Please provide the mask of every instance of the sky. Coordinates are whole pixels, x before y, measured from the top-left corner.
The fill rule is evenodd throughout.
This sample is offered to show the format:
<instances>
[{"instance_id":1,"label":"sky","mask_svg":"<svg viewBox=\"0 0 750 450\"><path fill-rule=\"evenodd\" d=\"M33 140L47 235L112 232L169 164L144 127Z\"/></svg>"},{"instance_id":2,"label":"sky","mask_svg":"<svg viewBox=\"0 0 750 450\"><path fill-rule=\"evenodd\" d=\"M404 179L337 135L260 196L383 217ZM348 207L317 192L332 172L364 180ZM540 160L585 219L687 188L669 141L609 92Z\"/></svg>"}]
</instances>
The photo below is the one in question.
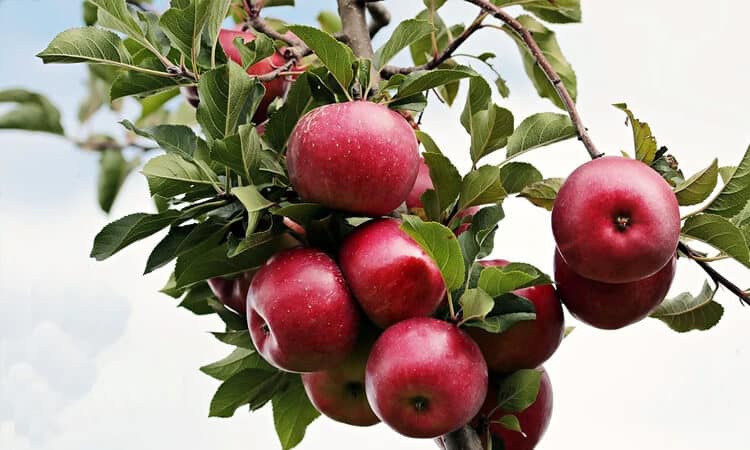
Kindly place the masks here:
<instances>
[{"instance_id":1,"label":"sky","mask_svg":"<svg viewBox=\"0 0 750 450\"><path fill-rule=\"evenodd\" d=\"M222 327L214 318L199 318L175 307L175 301L157 293L169 270L141 277L147 253L158 237L126 250L102 264L87 258L93 236L105 223L127 213L151 209L144 178L130 177L109 218L98 210L95 197L97 155L79 150L55 136L0 131L0 450L263 449L277 449L270 408L251 416L241 410L233 419L207 419L209 401L218 383L198 371L200 366L223 357L230 351L207 334ZM716 0L697 9L677 0L583 1L584 24L555 26L564 51L578 74L580 111L600 149L612 154L633 148L623 114L610 106L624 100L652 127L660 142L676 153L686 173L698 172L717 155L724 165L737 163L750 142L750 126L746 27L750 6L744 1ZM630 449L735 450L746 449L746 406L750 401L747 325L750 312L724 291L717 298L727 308L721 324L709 332L678 335L656 320L648 320L618 332L598 331L567 318L569 325L579 325L546 367L553 381L555 407L549 431L537 449L620 450ZM75 122L77 103L84 94L85 68L80 66L44 66L34 57L58 31L81 24L78 0L1 0L0 11L0 88L27 87L47 94L64 112L66 129L74 136L85 136L90 130L115 130L116 116L104 113L85 129ZM550 272L553 246L548 214L520 200L508 200L493 256L529 262ZM513 93L497 102L515 112L516 122L533 113L556 110L551 103L538 99L523 71L515 45L501 32L488 30L471 37L465 51L497 53L499 66ZM320 419L311 426L300 449L430 449L433 443L402 438L382 425L362 430ZM468 167L468 138L458 123L461 101L452 109L435 103L425 113L423 125L464 172ZM573 140L534 153L528 158L547 176L564 176L587 159L587 153ZM278 15L290 21L310 23L315 11L336 6L332 1L301 1L299 9L279 8ZM697 291L705 278L700 270L682 261L672 295L688 290ZM445 5L444 17L467 22L474 17L473 8L454 0ZM413 17L423 2L387 1L397 19ZM748 272L727 262L718 266L745 287Z\"/></svg>"}]
</instances>

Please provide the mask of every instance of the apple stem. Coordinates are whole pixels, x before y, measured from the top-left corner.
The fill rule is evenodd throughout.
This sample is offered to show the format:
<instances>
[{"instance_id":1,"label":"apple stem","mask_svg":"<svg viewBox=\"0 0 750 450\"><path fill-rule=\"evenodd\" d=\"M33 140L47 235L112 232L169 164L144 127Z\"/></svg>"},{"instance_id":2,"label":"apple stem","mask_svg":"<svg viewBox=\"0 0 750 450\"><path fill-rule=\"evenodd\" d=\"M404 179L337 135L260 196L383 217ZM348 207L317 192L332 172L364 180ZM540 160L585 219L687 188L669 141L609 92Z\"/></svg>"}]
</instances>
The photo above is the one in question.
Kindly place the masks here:
<instances>
[{"instance_id":1,"label":"apple stem","mask_svg":"<svg viewBox=\"0 0 750 450\"><path fill-rule=\"evenodd\" d=\"M678 248L685 256L697 263L709 276L717 285L723 286L739 298L743 305L750 305L750 293L740 288L725 277L714 268L696 251L683 242L680 242Z\"/></svg>"}]
</instances>

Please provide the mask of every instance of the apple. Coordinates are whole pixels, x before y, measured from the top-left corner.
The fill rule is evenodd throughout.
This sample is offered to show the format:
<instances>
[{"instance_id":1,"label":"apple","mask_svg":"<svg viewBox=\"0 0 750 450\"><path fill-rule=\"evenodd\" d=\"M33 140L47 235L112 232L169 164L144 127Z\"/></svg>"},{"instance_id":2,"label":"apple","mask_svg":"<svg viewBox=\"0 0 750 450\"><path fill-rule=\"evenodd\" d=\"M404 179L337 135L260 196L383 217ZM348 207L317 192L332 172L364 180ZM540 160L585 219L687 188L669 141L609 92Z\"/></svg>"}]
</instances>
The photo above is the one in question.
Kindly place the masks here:
<instances>
[{"instance_id":1,"label":"apple","mask_svg":"<svg viewBox=\"0 0 750 450\"><path fill-rule=\"evenodd\" d=\"M626 283L649 277L662 269L675 254L679 239L681 223L678 202L671 188L661 176L644 163L623 157L603 157L587 163L575 170L560 189L552 213L552 228L557 245L562 256L571 269L585 278L610 283Z\"/></svg>"},{"instance_id":2,"label":"apple","mask_svg":"<svg viewBox=\"0 0 750 450\"><path fill-rule=\"evenodd\" d=\"M616 284L605 283L588 279L574 272L557 251L555 257L555 277L559 293L568 311L581 321L602 329L618 329L639 321L646 317L658 307L667 295L673 281L676 269L676 258L674 257L657 273L647 278L628 283Z\"/></svg>"},{"instance_id":3,"label":"apple","mask_svg":"<svg viewBox=\"0 0 750 450\"><path fill-rule=\"evenodd\" d=\"M564 335L564 316L561 301L552 285L540 285L514 291L515 294L531 301L536 309L536 319L531 321L524 321L517 323L503 333L492 333L476 328L467 328L467 332L477 343L481 349L490 370L497 373L510 373L520 369L533 369L539 366L549 359L559 347ZM504 260L479 261L483 267L505 267L510 263Z\"/></svg>"},{"instance_id":4,"label":"apple","mask_svg":"<svg viewBox=\"0 0 750 450\"><path fill-rule=\"evenodd\" d=\"M485 399L488 375L486 364L478 347L466 334L453 324L431 318L413 318L396 324L387 329L375 343L367 363L365 380L367 397L376 415L394 430L408 437L421 438L433 438L457 430L466 424L477 414Z\"/></svg>"},{"instance_id":5,"label":"apple","mask_svg":"<svg viewBox=\"0 0 750 450\"><path fill-rule=\"evenodd\" d=\"M339 252L339 263L349 286L353 294L370 320L381 328L385 328L399 321L415 317L432 315L441 304L446 294L446 287L439 268L435 262L416 241L400 229L400 222L394 219L376 219L359 226L345 238Z\"/></svg>"},{"instance_id":6,"label":"apple","mask_svg":"<svg viewBox=\"0 0 750 450\"><path fill-rule=\"evenodd\" d=\"M366 397L365 388L365 370L370 351L374 343L374 334L366 333L360 340L355 349L343 363L337 367L324 371L302 374L301 378L308 397L319 412L336 421L350 425L366 427L374 425L380 422L372 410Z\"/></svg>"},{"instance_id":7,"label":"apple","mask_svg":"<svg viewBox=\"0 0 750 450\"><path fill-rule=\"evenodd\" d=\"M304 200L319 203L330 208L373 217L385 215L398 208L406 199L416 179L419 166L418 144L413 130L402 116L382 105L364 101L357 101L322 106L308 113L300 119L290 136L287 153L287 162L290 180L294 188Z\"/></svg>"},{"instance_id":8,"label":"apple","mask_svg":"<svg viewBox=\"0 0 750 450\"><path fill-rule=\"evenodd\" d=\"M265 90L265 94L253 118L253 122L257 123L261 123L266 121L268 117L268 106L277 98L284 97L291 83L291 78L282 76L263 83ZM256 37L252 32L246 31L226 29L221 29L219 35L218 41L227 58L242 66L242 60L240 52L234 44L236 38L242 38L244 43L252 42ZM247 73L251 75L264 75L273 71L280 67L284 66L288 61L279 51L251 66L247 69Z\"/></svg>"},{"instance_id":9,"label":"apple","mask_svg":"<svg viewBox=\"0 0 750 450\"><path fill-rule=\"evenodd\" d=\"M433 184L430 175L429 168L422 157L419 164L418 175L412 188L406 199L406 205L408 209L422 209L424 208L421 197L426 191L433 188Z\"/></svg>"},{"instance_id":10,"label":"apple","mask_svg":"<svg viewBox=\"0 0 750 450\"><path fill-rule=\"evenodd\" d=\"M479 416L473 423L479 423L486 433L487 426L494 439L502 439L504 450L533 450L543 437L548 427L553 407L553 397L552 388L548 374L544 368L538 368L542 375L536 401L522 412L508 412L498 407L498 389L501 379L495 378L490 379L487 397ZM496 421L508 414L513 414L518 418L523 434L506 428L500 424L491 422ZM480 436L484 441L485 435L480 429Z\"/></svg>"},{"instance_id":11,"label":"apple","mask_svg":"<svg viewBox=\"0 0 750 450\"><path fill-rule=\"evenodd\" d=\"M246 300L249 287L256 270L252 270L244 273L234 279L228 279L221 277L216 277L208 280L208 284L212 291L221 303L235 311L244 315L246 312Z\"/></svg>"},{"instance_id":12,"label":"apple","mask_svg":"<svg viewBox=\"0 0 750 450\"><path fill-rule=\"evenodd\" d=\"M289 372L314 372L334 367L343 362L355 346L360 322L360 312L345 283L340 270L329 256L318 250L306 248L297 248L283 251L270 259L258 272L253 279L247 297L247 311L248 327L254 344L259 353L272 365Z\"/></svg>"},{"instance_id":13,"label":"apple","mask_svg":"<svg viewBox=\"0 0 750 450\"><path fill-rule=\"evenodd\" d=\"M475 215L480 211L481 207L477 206L473 206L465 209L459 212L456 216L457 219L471 218ZM455 236L459 236L468 230L471 226L471 222L466 222L460 224L454 231Z\"/></svg>"}]
</instances>

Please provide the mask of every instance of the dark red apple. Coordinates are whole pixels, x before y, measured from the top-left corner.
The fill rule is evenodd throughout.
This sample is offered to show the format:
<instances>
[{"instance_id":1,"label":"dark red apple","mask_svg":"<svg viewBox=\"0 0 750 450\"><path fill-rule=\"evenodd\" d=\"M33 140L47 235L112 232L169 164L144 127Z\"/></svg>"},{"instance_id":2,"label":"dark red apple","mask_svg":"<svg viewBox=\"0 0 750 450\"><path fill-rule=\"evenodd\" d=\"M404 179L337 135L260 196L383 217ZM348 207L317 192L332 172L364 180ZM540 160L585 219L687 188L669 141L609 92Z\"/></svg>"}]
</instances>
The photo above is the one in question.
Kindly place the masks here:
<instances>
[{"instance_id":1,"label":"dark red apple","mask_svg":"<svg viewBox=\"0 0 750 450\"><path fill-rule=\"evenodd\" d=\"M356 348L342 364L335 368L325 371L302 374L302 380L308 397L319 412L336 421L355 426L370 426L381 422L373 412L366 397L365 388L365 370L370 351L374 343L374 339L368 336L361 338Z\"/></svg>"},{"instance_id":2,"label":"dark red apple","mask_svg":"<svg viewBox=\"0 0 750 450\"><path fill-rule=\"evenodd\" d=\"M433 184L430 177L429 168L422 157L419 165L418 174L414 184L406 200L406 206L410 209L422 209L424 208L421 197L426 191L433 188Z\"/></svg>"},{"instance_id":3,"label":"dark red apple","mask_svg":"<svg viewBox=\"0 0 750 450\"><path fill-rule=\"evenodd\" d=\"M510 373L520 369L533 369L539 366L549 359L559 347L564 334L564 317L561 301L552 285L542 285L517 290L513 293L529 300L534 304L536 311L536 320L519 322L506 331L498 334L485 331L478 328L466 328L467 332L478 344L491 371L499 373ZM510 262L502 260L480 261L483 267L506 267Z\"/></svg>"},{"instance_id":4,"label":"dark red apple","mask_svg":"<svg viewBox=\"0 0 750 450\"><path fill-rule=\"evenodd\" d=\"M560 253L572 270L587 278L608 283L624 283L646 278L661 270L675 254L679 238L681 223L677 199L667 182L656 172L642 162L622 157L603 157L587 163L575 170L559 191L552 214L552 228Z\"/></svg>"},{"instance_id":5,"label":"dark red apple","mask_svg":"<svg viewBox=\"0 0 750 450\"><path fill-rule=\"evenodd\" d=\"M256 274L251 284L247 299L248 326L253 341L259 353L271 364L283 370L294 372L314 372L334 367L344 361L354 347L359 329L360 312L349 292L339 269L331 258L321 251L305 248L298 248L284 251L271 258Z\"/></svg>"},{"instance_id":6,"label":"dark red apple","mask_svg":"<svg viewBox=\"0 0 750 450\"><path fill-rule=\"evenodd\" d=\"M362 101L357 101L323 106L308 113L298 122L291 135L288 146L287 157L289 176L293 186L303 199L321 204L330 208L373 217L387 214L398 208L406 199L417 177L419 162L418 146L414 131L403 117L383 105Z\"/></svg>"},{"instance_id":7,"label":"dark red apple","mask_svg":"<svg viewBox=\"0 0 750 450\"><path fill-rule=\"evenodd\" d=\"M244 273L234 279L228 279L221 277L212 278L208 280L209 286L220 302L234 311L244 315L246 312L246 300L249 287L253 277L257 270L253 270Z\"/></svg>"},{"instance_id":8,"label":"dark red apple","mask_svg":"<svg viewBox=\"0 0 750 450\"><path fill-rule=\"evenodd\" d=\"M399 321L415 317L432 315L442 302L446 294L446 287L439 268L432 258L427 254L417 242L400 229L400 223L394 219L378 219L363 224L348 235L339 251L339 263L352 292L367 316L378 326L385 328Z\"/></svg>"},{"instance_id":9,"label":"dark red apple","mask_svg":"<svg viewBox=\"0 0 750 450\"><path fill-rule=\"evenodd\" d=\"M458 219L471 218L478 213L481 207L477 206L473 206L465 209L459 212L456 216ZM471 224L470 222L466 222L460 224L454 231L455 235L459 236L465 232L470 228Z\"/></svg>"},{"instance_id":10,"label":"dark red apple","mask_svg":"<svg viewBox=\"0 0 750 450\"><path fill-rule=\"evenodd\" d=\"M553 407L553 397L552 388L548 374L543 368L538 368L542 375L539 389L536 401L526 409L519 413L508 412L498 407L498 389L501 379L497 378L490 379L487 397L479 417L473 423L482 423L484 427L489 423L489 430L494 439L502 440L504 450L533 450L543 437L549 425ZM518 418L523 434L516 431L509 430L499 423L491 423L508 414L513 414ZM481 436L484 440L484 435L480 432Z\"/></svg>"},{"instance_id":11,"label":"dark red apple","mask_svg":"<svg viewBox=\"0 0 750 450\"><path fill-rule=\"evenodd\" d=\"M262 101L260 103L253 119L254 123L260 123L265 121L268 117L268 107L274 99L285 96L292 80L289 76L282 76L263 83L266 91ZM242 60L240 52L234 44L235 38L242 38L245 43L253 41L256 37L252 32L239 30L221 29L219 36L219 44L228 58L238 64L242 65ZM247 69L247 73L251 75L264 75L271 72L284 65L288 62L279 51L251 66Z\"/></svg>"},{"instance_id":12,"label":"dark red apple","mask_svg":"<svg viewBox=\"0 0 750 450\"><path fill-rule=\"evenodd\" d=\"M368 399L376 415L385 423L403 435L416 438L433 438L453 431L468 423L478 412L484 401L487 388L487 366L477 345L464 333L452 324L432 318L415 318L400 322L387 329L376 342L369 357L366 370L366 390Z\"/></svg>"},{"instance_id":13,"label":"dark red apple","mask_svg":"<svg viewBox=\"0 0 750 450\"><path fill-rule=\"evenodd\" d=\"M555 277L559 293L568 311L581 321L598 328L607 329L618 329L639 321L646 317L658 307L667 295L675 275L676 265L675 256L657 273L645 279L623 284L610 284L588 279L574 272L562 258L559 252L555 254Z\"/></svg>"}]
</instances>

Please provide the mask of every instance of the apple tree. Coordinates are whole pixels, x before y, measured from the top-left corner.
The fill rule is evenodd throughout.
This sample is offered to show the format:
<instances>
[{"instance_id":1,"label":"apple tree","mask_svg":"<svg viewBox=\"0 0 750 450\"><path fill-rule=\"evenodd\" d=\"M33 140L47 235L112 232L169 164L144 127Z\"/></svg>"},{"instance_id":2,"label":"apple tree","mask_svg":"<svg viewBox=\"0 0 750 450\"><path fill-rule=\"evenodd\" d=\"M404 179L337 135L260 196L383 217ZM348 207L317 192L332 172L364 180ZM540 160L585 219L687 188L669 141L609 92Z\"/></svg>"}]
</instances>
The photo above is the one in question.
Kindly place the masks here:
<instances>
[{"instance_id":1,"label":"apple tree","mask_svg":"<svg viewBox=\"0 0 750 450\"><path fill-rule=\"evenodd\" d=\"M273 20L274 6L294 6L294 0L173 0L162 10L145 0L84 0L84 27L64 30L37 55L45 64L88 64L90 95L80 104L79 119L84 123L105 107L117 111L124 102L138 102L140 116L122 118L122 137L94 133L75 144L98 153L102 165L97 189L101 208L108 213L125 179L138 169L148 184L156 212L137 212L111 222L94 239L91 256L100 261L147 237L166 231L145 262L145 273L171 267L162 292L196 315L218 315L225 327L212 335L232 349L227 357L200 369L220 382L209 408L211 417L230 417L240 408L256 411L271 404L281 446L287 450L301 443L307 426L321 414L348 425L369 426L382 421L406 437L435 439L442 449L533 449L544 434L552 409L552 384L542 364L554 354L566 334L563 307L585 324L614 331L651 316L678 332L708 329L718 324L725 310L714 298L722 289L750 305L750 293L724 276L711 263L728 258L750 268L750 149L735 167L713 161L697 173L685 173L675 158L625 104L618 104L633 131L633 150L605 157L592 140L576 107L577 78L550 27L581 21L580 0L457 0L476 6L476 16L454 21L440 15L446 0L424 0L424 11L394 26L383 45L374 49L372 41L392 20L385 1L338 0L338 12L321 11L318 28ZM498 225L505 217L503 201L515 195L551 212L551 226L557 246L553 275L520 261L490 260ZM462 44L482 30L500 31L518 45L527 76L552 110L521 119L494 101L510 94L489 53L461 54ZM439 101L462 110L459 121L470 137L471 170L462 174L420 125L428 103ZM19 89L0 91L0 102L14 104L0 119L0 127L66 135L54 104L39 94ZM592 160L571 173L545 176L522 156L567 139L578 139ZM666 299L679 264L698 264L708 276L703 291ZM391 61L403 51L411 54L412 66L394 66ZM465 104L454 104L460 89L467 91ZM509 9L520 5L524 12L516 18Z\"/></svg>"}]
</instances>

